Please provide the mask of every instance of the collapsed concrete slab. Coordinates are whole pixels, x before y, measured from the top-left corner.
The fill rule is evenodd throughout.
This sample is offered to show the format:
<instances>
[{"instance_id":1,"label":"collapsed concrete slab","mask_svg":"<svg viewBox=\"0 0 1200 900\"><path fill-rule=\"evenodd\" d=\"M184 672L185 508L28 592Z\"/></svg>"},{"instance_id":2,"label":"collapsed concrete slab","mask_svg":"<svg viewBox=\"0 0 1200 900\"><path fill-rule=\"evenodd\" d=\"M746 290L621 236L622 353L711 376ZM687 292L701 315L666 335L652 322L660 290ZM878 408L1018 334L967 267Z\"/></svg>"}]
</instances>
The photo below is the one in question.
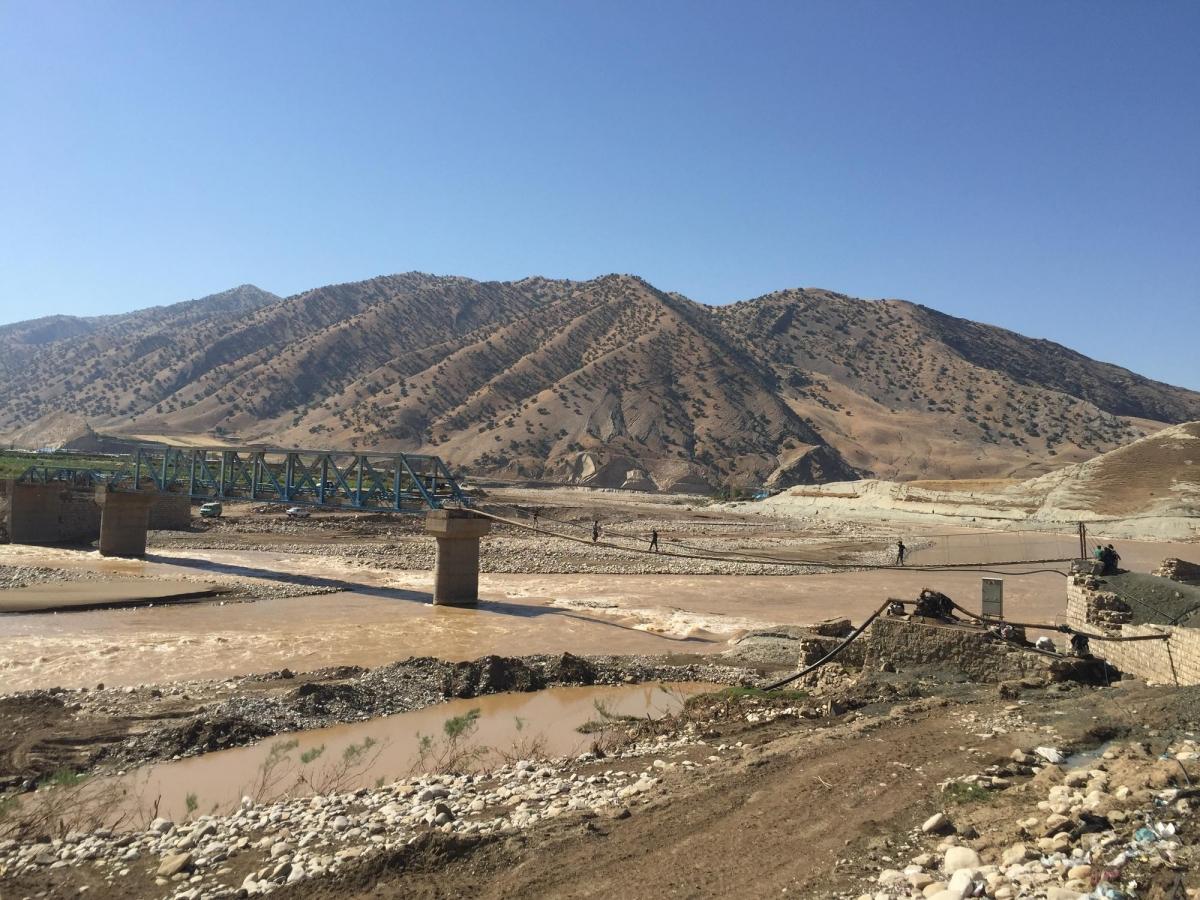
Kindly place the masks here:
<instances>
[{"instance_id":1,"label":"collapsed concrete slab","mask_svg":"<svg viewBox=\"0 0 1200 900\"><path fill-rule=\"evenodd\" d=\"M91 544L101 537L102 508L93 487L72 484L68 482L29 483L8 479L0 481L0 542L31 545ZM147 525L150 530L188 531L191 521L191 499L187 494L152 492Z\"/></svg>"}]
</instances>

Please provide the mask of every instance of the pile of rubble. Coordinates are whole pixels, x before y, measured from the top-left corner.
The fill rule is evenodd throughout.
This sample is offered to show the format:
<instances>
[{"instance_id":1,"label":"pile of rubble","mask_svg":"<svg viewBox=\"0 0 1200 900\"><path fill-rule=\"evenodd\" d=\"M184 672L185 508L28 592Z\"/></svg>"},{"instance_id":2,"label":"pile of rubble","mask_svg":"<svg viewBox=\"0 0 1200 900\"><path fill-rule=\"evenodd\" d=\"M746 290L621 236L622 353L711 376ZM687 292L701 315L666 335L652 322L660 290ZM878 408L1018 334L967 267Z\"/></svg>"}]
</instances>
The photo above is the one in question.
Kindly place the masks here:
<instances>
[{"instance_id":1,"label":"pile of rubble","mask_svg":"<svg viewBox=\"0 0 1200 900\"><path fill-rule=\"evenodd\" d=\"M1167 558L1150 574L1163 578L1183 583L1200 586L1200 564L1193 563L1176 558Z\"/></svg>"},{"instance_id":2,"label":"pile of rubble","mask_svg":"<svg viewBox=\"0 0 1200 900\"><path fill-rule=\"evenodd\" d=\"M1051 747L1014 750L1010 763L947 782L942 790L961 795L963 785L994 794L998 802L1013 802L1014 808L1005 821L1016 822L1016 834L978 832L975 827L956 828L949 813L938 813L925 822L920 832L928 840L940 838L940 842L918 854L903 869L886 869L878 874L874 891L862 895L860 900L996 898L1037 897L1066 900L1133 897L1151 882L1185 870L1195 862L1195 810L1200 789L1190 787L1189 765L1195 773L1200 754L1196 740L1188 738L1175 742L1161 755L1152 754L1144 741L1113 746L1076 768L1063 771L1064 756Z\"/></svg>"}]
</instances>

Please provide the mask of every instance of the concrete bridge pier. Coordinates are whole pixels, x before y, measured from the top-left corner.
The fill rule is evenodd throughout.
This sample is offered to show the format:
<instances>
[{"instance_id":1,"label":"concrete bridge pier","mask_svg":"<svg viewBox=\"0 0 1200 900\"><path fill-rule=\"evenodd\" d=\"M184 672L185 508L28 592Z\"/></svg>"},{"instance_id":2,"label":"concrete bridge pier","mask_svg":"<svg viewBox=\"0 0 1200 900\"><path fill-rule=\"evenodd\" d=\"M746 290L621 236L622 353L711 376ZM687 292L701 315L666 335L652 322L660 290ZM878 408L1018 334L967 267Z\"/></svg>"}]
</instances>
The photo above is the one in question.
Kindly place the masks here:
<instances>
[{"instance_id":1,"label":"concrete bridge pier","mask_svg":"<svg viewBox=\"0 0 1200 900\"><path fill-rule=\"evenodd\" d=\"M472 606L478 603L478 589L480 538L490 532L490 520L464 509L434 509L426 513L426 531L437 539L437 554L435 568L434 605Z\"/></svg>"},{"instance_id":2,"label":"concrete bridge pier","mask_svg":"<svg viewBox=\"0 0 1200 900\"><path fill-rule=\"evenodd\" d=\"M99 549L101 556L141 557L145 555L150 512L158 493L150 490L120 492L109 490L106 485L96 489L96 502L101 506Z\"/></svg>"}]
</instances>

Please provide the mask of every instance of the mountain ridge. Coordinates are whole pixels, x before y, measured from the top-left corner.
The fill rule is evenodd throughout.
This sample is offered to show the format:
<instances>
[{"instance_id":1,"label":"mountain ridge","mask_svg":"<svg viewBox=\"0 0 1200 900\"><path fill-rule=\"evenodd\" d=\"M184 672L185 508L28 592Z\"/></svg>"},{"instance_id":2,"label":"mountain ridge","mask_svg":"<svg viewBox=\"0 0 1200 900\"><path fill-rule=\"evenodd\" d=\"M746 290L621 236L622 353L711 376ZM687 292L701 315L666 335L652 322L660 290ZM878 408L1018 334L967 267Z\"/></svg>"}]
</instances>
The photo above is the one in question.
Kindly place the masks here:
<instances>
[{"instance_id":1,"label":"mountain ridge","mask_svg":"<svg viewBox=\"0 0 1200 900\"><path fill-rule=\"evenodd\" d=\"M860 477L1026 477L1096 455L1169 424L1200 418L1200 393L1153 381L1058 345L900 300L863 300L818 288L787 289L724 306L707 306L633 276L612 274L585 281L531 277L503 283L411 272L316 288L283 299L247 284L200 300L92 319L49 317L0 328L0 433L33 440L40 421L74 416L101 431L142 438L201 437L283 445L436 452L469 471L611 486L652 480L661 490L732 483L774 486Z\"/></svg>"}]
</instances>

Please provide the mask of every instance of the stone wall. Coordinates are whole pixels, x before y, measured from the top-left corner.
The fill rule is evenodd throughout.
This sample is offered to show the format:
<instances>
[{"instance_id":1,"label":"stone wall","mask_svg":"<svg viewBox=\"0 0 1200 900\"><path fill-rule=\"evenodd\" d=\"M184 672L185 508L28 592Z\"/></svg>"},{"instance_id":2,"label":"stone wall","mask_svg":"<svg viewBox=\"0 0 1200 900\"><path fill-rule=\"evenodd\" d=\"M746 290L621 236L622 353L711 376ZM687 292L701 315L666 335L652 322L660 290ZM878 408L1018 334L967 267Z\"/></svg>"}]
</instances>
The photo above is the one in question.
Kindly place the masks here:
<instances>
[{"instance_id":1,"label":"stone wall","mask_svg":"<svg viewBox=\"0 0 1200 900\"><path fill-rule=\"evenodd\" d=\"M1200 685L1200 629L1175 626L1137 625L1124 625L1119 629L1121 636L1137 636L1164 633L1171 635L1168 640L1152 640L1120 643L1093 641L1091 647L1093 653L1105 659L1121 671L1151 682L1182 685Z\"/></svg>"},{"instance_id":2,"label":"stone wall","mask_svg":"<svg viewBox=\"0 0 1200 900\"><path fill-rule=\"evenodd\" d=\"M1132 611L1128 604L1113 592L1103 590L1096 577L1086 574L1075 574L1068 577L1066 618L1068 624L1079 626L1095 626L1105 628L1112 628L1129 622L1132 616Z\"/></svg>"},{"instance_id":3,"label":"stone wall","mask_svg":"<svg viewBox=\"0 0 1200 900\"><path fill-rule=\"evenodd\" d=\"M1113 619L1110 607L1112 594L1101 589L1099 583L1091 576L1079 574L1068 577L1066 622L1087 631L1122 637L1168 634L1168 640L1117 642L1093 640L1090 646L1091 652L1124 673L1152 682L1183 685L1200 685L1200 629L1178 626L1156 625L1132 625Z\"/></svg>"},{"instance_id":4,"label":"stone wall","mask_svg":"<svg viewBox=\"0 0 1200 900\"><path fill-rule=\"evenodd\" d=\"M187 531L190 527L191 521L191 498L185 494L159 493L150 509L149 530Z\"/></svg>"},{"instance_id":5,"label":"stone wall","mask_svg":"<svg viewBox=\"0 0 1200 900\"><path fill-rule=\"evenodd\" d=\"M1200 586L1200 564L1193 563L1176 558L1169 558L1164 560L1160 566L1151 574L1167 579L1187 584Z\"/></svg>"},{"instance_id":6,"label":"stone wall","mask_svg":"<svg viewBox=\"0 0 1200 900\"><path fill-rule=\"evenodd\" d=\"M873 623L866 636L866 666L874 668L889 663L901 672L918 667L960 674L974 681L995 682L1035 677L1057 680L1076 677L1082 661L1068 657L1050 656L994 639L982 629L920 622L897 618L881 617Z\"/></svg>"},{"instance_id":7,"label":"stone wall","mask_svg":"<svg viewBox=\"0 0 1200 900\"><path fill-rule=\"evenodd\" d=\"M98 539L100 530L101 510L95 501L93 490L67 490L60 495L58 537L60 543L89 544Z\"/></svg>"},{"instance_id":8,"label":"stone wall","mask_svg":"<svg viewBox=\"0 0 1200 900\"><path fill-rule=\"evenodd\" d=\"M10 509L9 494L12 481L8 479L0 479L0 543L9 543L9 519Z\"/></svg>"},{"instance_id":9,"label":"stone wall","mask_svg":"<svg viewBox=\"0 0 1200 900\"><path fill-rule=\"evenodd\" d=\"M848 619L836 619L810 625L783 625L749 631L733 642L731 648L722 652L721 657L743 663L794 666L798 668L807 667L837 648L853 630ZM860 639L850 644L837 658L837 662L850 667L860 667L864 660L866 641Z\"/></svg>"},{"instance_id":10,"label":"stone wall","mask_svg":"<svg viewBox=\"0 0 1200 900\"><path fill-rule=\"evenodd\" d=\"M89 544L99 537L100 511L90 490L76 490L62 484L20 484L10 479L0 483L0 539L6 542L37 545L64 544Z\"/></svg>"}]
</instances>

